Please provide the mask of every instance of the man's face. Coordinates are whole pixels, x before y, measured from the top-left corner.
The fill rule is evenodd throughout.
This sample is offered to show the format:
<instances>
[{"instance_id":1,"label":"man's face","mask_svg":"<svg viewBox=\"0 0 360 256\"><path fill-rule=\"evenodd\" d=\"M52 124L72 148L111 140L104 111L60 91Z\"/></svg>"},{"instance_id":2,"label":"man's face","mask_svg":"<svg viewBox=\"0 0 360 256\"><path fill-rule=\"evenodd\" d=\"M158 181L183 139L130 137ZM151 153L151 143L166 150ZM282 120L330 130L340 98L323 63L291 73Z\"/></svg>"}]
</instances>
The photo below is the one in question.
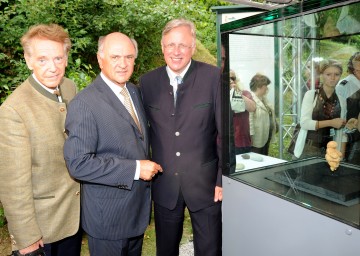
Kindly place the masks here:
<instances>
[{"instance_id":1,"label":"man's face","mask_svg":"<svg viewBox=\"0 0 360 256\"><path fill-rule=\"evenodd\" d=\"M354 70L353 72L355 77L359 80L360 80L360 61L354 61L353 64Z\"/></svg>"},{"instance_id":2,"label":"man's face","mask_svg":"<svg viewBox=\"0 0 360 256\"><path fill-rule=\"evenodd\" d=\"M67 65L67 56L64 48L64 44L46 39L36 38L31 40L30 46L29 53L25 54L25 57L28 68L33 71L34 75L38 79L40 83L49 88L56 88L60 83L65 73L65 69Z\"/></svg>"},{"instance_id":3,"label":"man's face","mask_svg":"<svg viewBox=\"0 0 360 256\"><path fill-rule=\"evenodd\" d=\"M107 36L104 42L103 52L98 54L98 62L103 74L109 79L116 84L122 87L128 81L131 76L133 72L136 54L134 45L127 36L119 33L114 33Z\"/></svg>"},{"instance_id":4,"label":"man's face","mask_svg":"<svg viewBox=\"0 0 360 256\"><path fill-rule=\"evenodd\" d=\"M163 51L165 61L171 70L177 74L180 74L186 67L189 63L195 51L195 39L192 37L190 28L187 26L180 26L173 29L167 34L163 37L162 42L162 53Z\"/></svg>"}]
</instances>

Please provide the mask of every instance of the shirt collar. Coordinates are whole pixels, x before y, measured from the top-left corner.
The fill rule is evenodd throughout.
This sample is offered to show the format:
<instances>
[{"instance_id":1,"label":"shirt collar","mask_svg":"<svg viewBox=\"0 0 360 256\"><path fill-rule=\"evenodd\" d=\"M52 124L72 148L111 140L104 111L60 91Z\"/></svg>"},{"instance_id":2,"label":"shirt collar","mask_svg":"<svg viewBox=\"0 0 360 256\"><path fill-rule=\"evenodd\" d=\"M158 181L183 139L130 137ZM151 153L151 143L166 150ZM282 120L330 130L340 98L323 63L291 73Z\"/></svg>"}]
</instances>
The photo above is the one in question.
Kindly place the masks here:
<instances>
[{"instance_id":1,"label":"shirt collar","mask_svg":"<svg viewBox=\"0 0 360 256\"><path fill-rule=\"evenodd\" d=\"M171 84L176 81L176 76L181 76L183 79L185 75L189 68L191 64L192 60L190 60L190 61L184 70L179 74L177 74L168 67L170 66L166 66L166 70L169 78L170 80L170 84Z\"/></svg>"},{"instance_id":2,"label":"shirt collar","mask_svg":"<svg viewBox=\"0 0 360 256\"><path fill-rule=\"evenodd\" d=\"M101 72L100 75L101 77L104 81L116 95L119 95L122 90L126 87L126 84L122 87L118 85L117 85L109 79Z\"/></svg>"},{"instance_id":3,"label":"shirt collar","mask_svg":"<svg viewBox=\"0 0 360 256\"><path fill-rule=\"evenodd\" d=\"M55 89L53 89L49 88L42 84L36 77L34 73L33 72L32 76L37 83L43 88L47 91L51 93L52 94L54 94L54 91L59 89L58 85Z\"/></svg>"}]
</instances>

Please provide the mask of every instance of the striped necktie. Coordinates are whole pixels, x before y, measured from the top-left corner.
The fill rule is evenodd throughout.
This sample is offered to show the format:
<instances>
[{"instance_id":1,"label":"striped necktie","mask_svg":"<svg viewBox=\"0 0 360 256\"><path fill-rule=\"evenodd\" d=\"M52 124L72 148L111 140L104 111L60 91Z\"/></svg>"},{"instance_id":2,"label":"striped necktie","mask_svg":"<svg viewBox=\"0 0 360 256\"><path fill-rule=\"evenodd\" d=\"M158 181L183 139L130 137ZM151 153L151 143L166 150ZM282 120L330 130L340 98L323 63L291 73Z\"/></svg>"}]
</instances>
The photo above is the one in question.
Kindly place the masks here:
<instances>
[{"instance_id":1,"label":"striped necktie","mask_svg":"<svg viewBox=\"0 0 360 256\"><path fill-rule=\"evenodd\" d=\"M141 127L138 118L137 118L130 99L130 96L126 88L123 88L120 93L124 98L124 102L123 103L125 107L133 119L139 130L141 133Z\"/></svg>"}]
</instances>

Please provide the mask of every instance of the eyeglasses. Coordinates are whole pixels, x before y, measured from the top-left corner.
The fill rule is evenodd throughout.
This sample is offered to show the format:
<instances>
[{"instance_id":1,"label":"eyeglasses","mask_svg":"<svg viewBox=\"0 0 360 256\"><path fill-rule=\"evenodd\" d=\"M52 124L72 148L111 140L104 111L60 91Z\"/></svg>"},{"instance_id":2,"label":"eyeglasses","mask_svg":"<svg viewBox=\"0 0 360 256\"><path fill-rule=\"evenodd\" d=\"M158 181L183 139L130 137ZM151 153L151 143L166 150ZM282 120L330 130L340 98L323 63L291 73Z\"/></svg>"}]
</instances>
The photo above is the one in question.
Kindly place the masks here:
<instances>
[{"instance_id":1,"label":"eyeglasses","mask_svg":"<svg viewBox=\"0 0 360 256\"><path fill-rule=\"evenodd\" d=\"M183 52L194 47L193 45L189 46L184 44L180 44L176 45L175 43L169 43L171 44L164 45L165 49L168 51L174 51L176 48L180 50L179 51Z\"/></svg>"},{"instance_id":2,"label":"eyeglasses","mask_svg":"<svg viewBox=\"0 0 360 256\"><path fill-rule=\"evenodd\" d=\"M231 80L235 81L236 79L236 77L231 76L230 79Z\"/></svg>"}]
</instances>

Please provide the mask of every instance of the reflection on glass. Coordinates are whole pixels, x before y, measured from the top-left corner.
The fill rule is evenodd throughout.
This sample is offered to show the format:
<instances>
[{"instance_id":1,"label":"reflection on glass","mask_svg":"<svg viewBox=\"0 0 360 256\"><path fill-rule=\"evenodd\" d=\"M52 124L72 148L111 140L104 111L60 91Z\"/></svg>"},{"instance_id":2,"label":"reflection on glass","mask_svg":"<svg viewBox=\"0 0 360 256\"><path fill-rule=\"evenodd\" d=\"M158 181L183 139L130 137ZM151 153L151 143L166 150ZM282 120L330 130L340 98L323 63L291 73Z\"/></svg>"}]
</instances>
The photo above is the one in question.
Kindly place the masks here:
<instances>
[{"instance_id":1,"label":"reflection on glass","mask_svg":"<svg viewBox=\"0 0 360 256\"><path fill-rule=\"evenodd\" d=\"M359 49L360 41L360 3L356 1L345 1L348 5L335 1L334 8L324 9L327 5L331 5L331 1L324 3L320 1L309 0L292 6L253 16L226 24L221 25L222 37L227 39L223 42L228 54L228 70L234 70L237 77L241 77L243 89L250 91L250 80L258 73L265 75L271 82L266 96L268 104L274 106L274 116L279 126L279 130L269 148L269 156L284 159L290 161L295 157L287 152L296 125L300 124L307 132L301 136L305 142L296 158L305 158L313 156L325 157L326 143L333 140L337 142L339 151L343 153L344 161L360 165L360 134L357 128L357 121L360 111L360 53L354 58ZM320 71L320 62L333 61L337 62L337 67L332 66L325 70ZM314 150L309 149L315 146ZM266 126L263 121L262 126Z\"/></svg>"},{"instance_id":2,"label":"reflection on glass","mask_svg":"<svg viewBox=\"0 0 360 256\"><path fill-rule=\"evenodd\" d=\"M251 171L240 172L232 175L234 179L243 182L261 190L265 191L300 205L319 212L328 216L342 221L355 227L360 228L359 218L360 182L360 167L346 164L341 165L335 173L331 171L328 164L324 159L316 158L310 158L305 160L300 160L270 167L262 168Z\"/></svg>"},{"instance_id":3,"label":"reflection on glass","mask_svg":"<svg viewBox=\"0 0 360 256\"><path fill-rule=\"evenodd\" d=\"M279 131L274 134L267 130L268 116L258 123L258 128L266 131L267 135L273 134L274 140L269 144L268 151L244 153L236 152L236 170L228 176L233 179L352 226L360 229L360 51L360 1L323 1L307 0L297 4L221 25L222 42L227 53L226 63L224 71L227 75L223 87L224 99L229 99L231 77L230 70L234 70L237 77L241 78L243 90L252 91L252 97L255 102L266 94L266 105L273 106L273 116L279 125ZM234 151L234 124L233 114L229 102L224 103L226 125L223 132L226 139L225 147L229 157ZM251 87L251 81L258 74L264 75L268 81L259 88L263 94L258 94ZM296 141L294 155L287 152L289 145L294 135L294 129L297 125L301 129ZM253 147L262 135L254 133L252 139ZM258 110L250 114L250 130L254 123L251 118ZM265 147L259 144L257 148ZM331 151L327 145L332 145Z\"/></svg>"},{"instance_id":4,"label":"reflection on glass","mask_svg":"<svg viewBox=\"0 0 360 256\"><path fill-rule=\"evenodd\" d=\"M229 78L230 84L230 99L232 115L234 134L235 155L251 152L251 136L255 133L250 128L250 124L249 113L254 112L256 108L256 105L250 92L244 89L239 77L234 70L230 70L230 74Z\"/></svg>"},{"instance_id":5,"label":"reflection on glass","mask_svg":"<svg viewBox=\"0 0 360 256\"><path fill-rule=\"evenodd\" d=\"M298 158L306 158L316 156L325 157L327 145L330 141L336 141L337 145L337 150L341 152L344 157L345 153L345 147L347 139L343 129L346 123L346 100L335 92L335 88L339 81L343 71L341 63L335 60L329 60L323 60L320 64L319 73L320 71L320 87L317 89L308 90L305 94L302 103L300 123L301 129L296 142L294 152L294 156Z\"/></svg>"}]
</instances>

